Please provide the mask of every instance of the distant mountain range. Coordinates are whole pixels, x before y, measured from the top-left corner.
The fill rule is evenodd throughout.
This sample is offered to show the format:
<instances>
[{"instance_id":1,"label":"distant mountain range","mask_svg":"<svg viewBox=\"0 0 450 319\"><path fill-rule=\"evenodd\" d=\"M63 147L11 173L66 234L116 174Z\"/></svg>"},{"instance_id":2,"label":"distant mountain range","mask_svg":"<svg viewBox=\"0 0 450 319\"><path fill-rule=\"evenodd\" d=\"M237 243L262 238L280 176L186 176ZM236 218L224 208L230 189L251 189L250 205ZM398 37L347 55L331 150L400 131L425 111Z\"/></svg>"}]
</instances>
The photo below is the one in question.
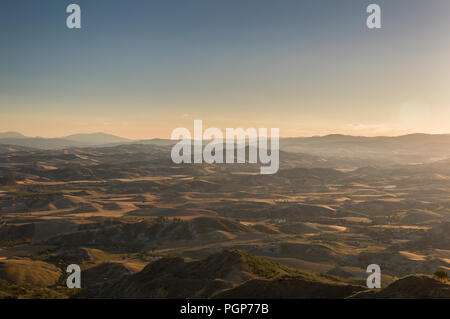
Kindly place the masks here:
<instances>
[{"instance_id":1,"label":"distant mountain range","mask_svg":"<svg viewBox=\"0 0 450 319\"><path fill-rule=\"evenodd\" d=\"M77 147L101 146L112 145L125 144L136 141L109 134L103 133L76 134L58 138L29 137L17 132L6 132L4 133L0 133L0 144L18 146L40 149L57 149Z\"/></svg>"},{"instance_id":2,"label":"distant mountain range","mask_svg":"<svg viewBox=\"0 0 450 319\"><path fill-rule=\"evenodd\" d=\"M341 135L337 134L322 136L287 138L280 138L280 149L285 152L296 153L301 153L338 158L352 158L368 160L373 160L377 162L387 160L400 163L420 163L450 158L450 134L423 134L419 133L392 137L384 136L372 137ZM0 145L4 145L0 149L18 149L18 147L34 149L41 149L46 150L85 147L96 147L115 146L125 144L148 144L160 146L170 146L175 142L168 139L133 140L105 133L76 134L58 138L28 137L16 132L0 133Z\"/></svg>"},{"instance_id":3,"label":"distant mountain range","mask_svg":"<svg viewBox=\"0 0 450 319\"><path fill-rule=\"evenodd\" d=\"M357 157L367 159L381 159L392 160L400 162L420 163L425 161L442 159L450 157L450 134L426 134L419 133L392 137L388 136L369 137L341 135L337 134L318 137L294 138L287 138L280 141L281 149L285 151L297 153L301 152L325 156L342 157Z\"/></svg>"}]
</instances>

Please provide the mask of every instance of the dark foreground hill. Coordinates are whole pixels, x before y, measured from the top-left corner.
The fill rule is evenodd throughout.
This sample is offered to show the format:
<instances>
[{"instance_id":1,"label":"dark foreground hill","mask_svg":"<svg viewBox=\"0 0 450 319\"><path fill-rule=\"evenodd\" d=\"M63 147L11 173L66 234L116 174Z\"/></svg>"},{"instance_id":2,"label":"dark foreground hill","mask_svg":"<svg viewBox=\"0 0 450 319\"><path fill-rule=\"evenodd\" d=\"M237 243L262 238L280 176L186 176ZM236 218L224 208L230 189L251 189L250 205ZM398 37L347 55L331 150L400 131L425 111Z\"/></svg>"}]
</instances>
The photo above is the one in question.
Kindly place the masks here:
<instances>
[{"instance_id":1,"label":"dark foreground hill","mask_svg":"<svg viewBox=\"0 0 450 319\"><path fill-rule=\"evenodd\" d=\"M450 284L426 275L410 275L394 282L385 288L372 290L362 286L346 283L337 277L308 272L282 265L239 250L225 249L206 258L194 261L176 257L169 257L158 259L150 263L139 272L131 271L125 264L114 262L102 263L84 270L82 277L82 289L73 298L156 299L228 298L295 299L309 298L318 299L343 299L347 298L358 299L450 299ZM64 281L63 269L50 263L50 258L47 262L23 258L10 258L0 261L0 298L65 298L69 296L56 286Z\"/></svg>"},{"instance_id":2,"label":"dark foreground hill","mask_svg":"<svg viewBox=\"0 0 450 319\"><path fill-rule=\"evenodd\" d=\"M121 299L136 298L140 299L165 298L228 298L297 299L308 298L327 299L338 299L353 298L357 299L428 298L450 298L450 284L446 283L425 275L413 275L397 280L385 288L377 290L369 289L362 286L342 282L339 278L318 274L305 272L264 259L239 250L226 249L201 260L191 261L176 257L160 259L149 264L140 272L127 275L122 273L119 278L85 288L75 298L117 298Z\"/></svg>"},{"instance_id":3,"label":"dark foreground hill","mask_svg":"<svg viewBox=\"0 0 450 319\"><path fill-rule=\"evenodd\" d=\"M181 258L164 258L149 264L140 273L122 277L114 282L110 282L85 289L77 297L82 298L214 298L218 297L245 298L308 298L316 296L320 298L344 298L365 288L354 285L347 285L316 275L302 272L249 254L242 251L228 249L198 261L188 261Z\"/></svg>"},{"instance_id":4,"label":"dark foreground hill","mask_svg":"<svg viewBox=\"0 0 450 319\"><path fill-rule=\"evenodd\" d=\"M438 280L429 276L423 275L412 275L400 279L394 282L387 287L379 291L371 290L357 293L351 298L366 299L372 298L381 299L446 299L450 298L450 284Z\"/></svg>"}]
</instances>

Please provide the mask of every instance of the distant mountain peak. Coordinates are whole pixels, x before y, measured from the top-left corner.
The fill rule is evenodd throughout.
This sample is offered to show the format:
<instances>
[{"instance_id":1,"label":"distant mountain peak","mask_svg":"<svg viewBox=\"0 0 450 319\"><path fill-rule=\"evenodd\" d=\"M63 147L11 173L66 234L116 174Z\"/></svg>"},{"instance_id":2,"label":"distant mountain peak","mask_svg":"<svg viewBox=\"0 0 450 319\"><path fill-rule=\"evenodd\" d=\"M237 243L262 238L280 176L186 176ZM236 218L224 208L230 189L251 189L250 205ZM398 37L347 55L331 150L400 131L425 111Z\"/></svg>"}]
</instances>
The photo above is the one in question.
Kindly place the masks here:
<instances>
[{"instance_id":1,"label":"distant mountain peak","mask_svg":"<svg viewBox=\"0 0 450 319\"><path fill-rule=\"evenodd\" d=\"M18 132L12 131L7 131L9 132L4 132L0 133L0 138L25 138L27 137Z\"/></svg>"}]
</instances>

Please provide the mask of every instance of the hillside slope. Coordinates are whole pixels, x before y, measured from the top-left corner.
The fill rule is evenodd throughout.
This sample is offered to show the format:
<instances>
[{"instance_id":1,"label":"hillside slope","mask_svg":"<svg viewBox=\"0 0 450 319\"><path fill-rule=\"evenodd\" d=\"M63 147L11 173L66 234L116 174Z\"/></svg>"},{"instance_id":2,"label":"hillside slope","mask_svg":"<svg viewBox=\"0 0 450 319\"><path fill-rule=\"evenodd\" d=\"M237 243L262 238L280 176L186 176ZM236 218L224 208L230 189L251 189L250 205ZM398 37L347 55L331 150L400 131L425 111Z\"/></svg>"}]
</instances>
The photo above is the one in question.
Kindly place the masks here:
<instances>
[{"instance_id":1,"label":"hillside slope","mask_svg":"<svg viewBox=\"0 0 450 319\"><path fill-rule=\"evenodd\" d=\"M410 275L394 282L382 290L369 290L357 293L350 298L358 299L450 299L450 284L425 275Z\"/></svg>"},{"instance_id":2,"label":"hillside slope","mask_svg":"<svg viewBox=\"0 0 450 319\"><path fill-rule=\"evenodd\" d=\"M345 297L364 288L356 286L346 285L329 280L316 275L302 272L262 258L257 257L239 250L227 249L198 261L187 261L181 258L164 258L149 264L139 273L123 277L116 281L84 290L79 294L79 298L175 298L213 298L220 297L245 298L264 297L295 298L310 297L310 289L320 297L329 297L334 298ZM275 292L282 288L283 292Z\"/></svg>"}]
</instances>

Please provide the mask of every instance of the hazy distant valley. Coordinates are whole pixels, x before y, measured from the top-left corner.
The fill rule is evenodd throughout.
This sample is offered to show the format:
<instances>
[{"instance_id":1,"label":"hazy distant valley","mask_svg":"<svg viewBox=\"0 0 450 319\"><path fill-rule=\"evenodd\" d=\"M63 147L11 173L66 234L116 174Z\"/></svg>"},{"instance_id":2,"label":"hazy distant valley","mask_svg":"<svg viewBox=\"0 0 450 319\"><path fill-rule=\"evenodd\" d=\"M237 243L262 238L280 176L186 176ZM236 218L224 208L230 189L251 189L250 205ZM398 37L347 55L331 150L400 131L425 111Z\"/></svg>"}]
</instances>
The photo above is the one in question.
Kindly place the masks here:
<instances>
[{"instance_id":1,"label":"hazy distant valley","mask_svg":"<svg viewBox=\"0 0 450 319\"><path fill-rule=\"evenodd\" d=\"M280 171L274 175L259 175L259 167L251 164L173 164L170 158L171 140L132 141L104 134L80 135L58 139L29 138L12 133L0 134L0 298L362 298L450 298L449 284L431 277L437 269L450 271L450 136L417 134L399 137L370 138L333 135L321 137L280 139ZM373 263L381 265L383 289L373 292L366 288L366 267ZM65 288L66 266L75 263L82 267L82 290Z\"/></svg>"}]
</instances>

